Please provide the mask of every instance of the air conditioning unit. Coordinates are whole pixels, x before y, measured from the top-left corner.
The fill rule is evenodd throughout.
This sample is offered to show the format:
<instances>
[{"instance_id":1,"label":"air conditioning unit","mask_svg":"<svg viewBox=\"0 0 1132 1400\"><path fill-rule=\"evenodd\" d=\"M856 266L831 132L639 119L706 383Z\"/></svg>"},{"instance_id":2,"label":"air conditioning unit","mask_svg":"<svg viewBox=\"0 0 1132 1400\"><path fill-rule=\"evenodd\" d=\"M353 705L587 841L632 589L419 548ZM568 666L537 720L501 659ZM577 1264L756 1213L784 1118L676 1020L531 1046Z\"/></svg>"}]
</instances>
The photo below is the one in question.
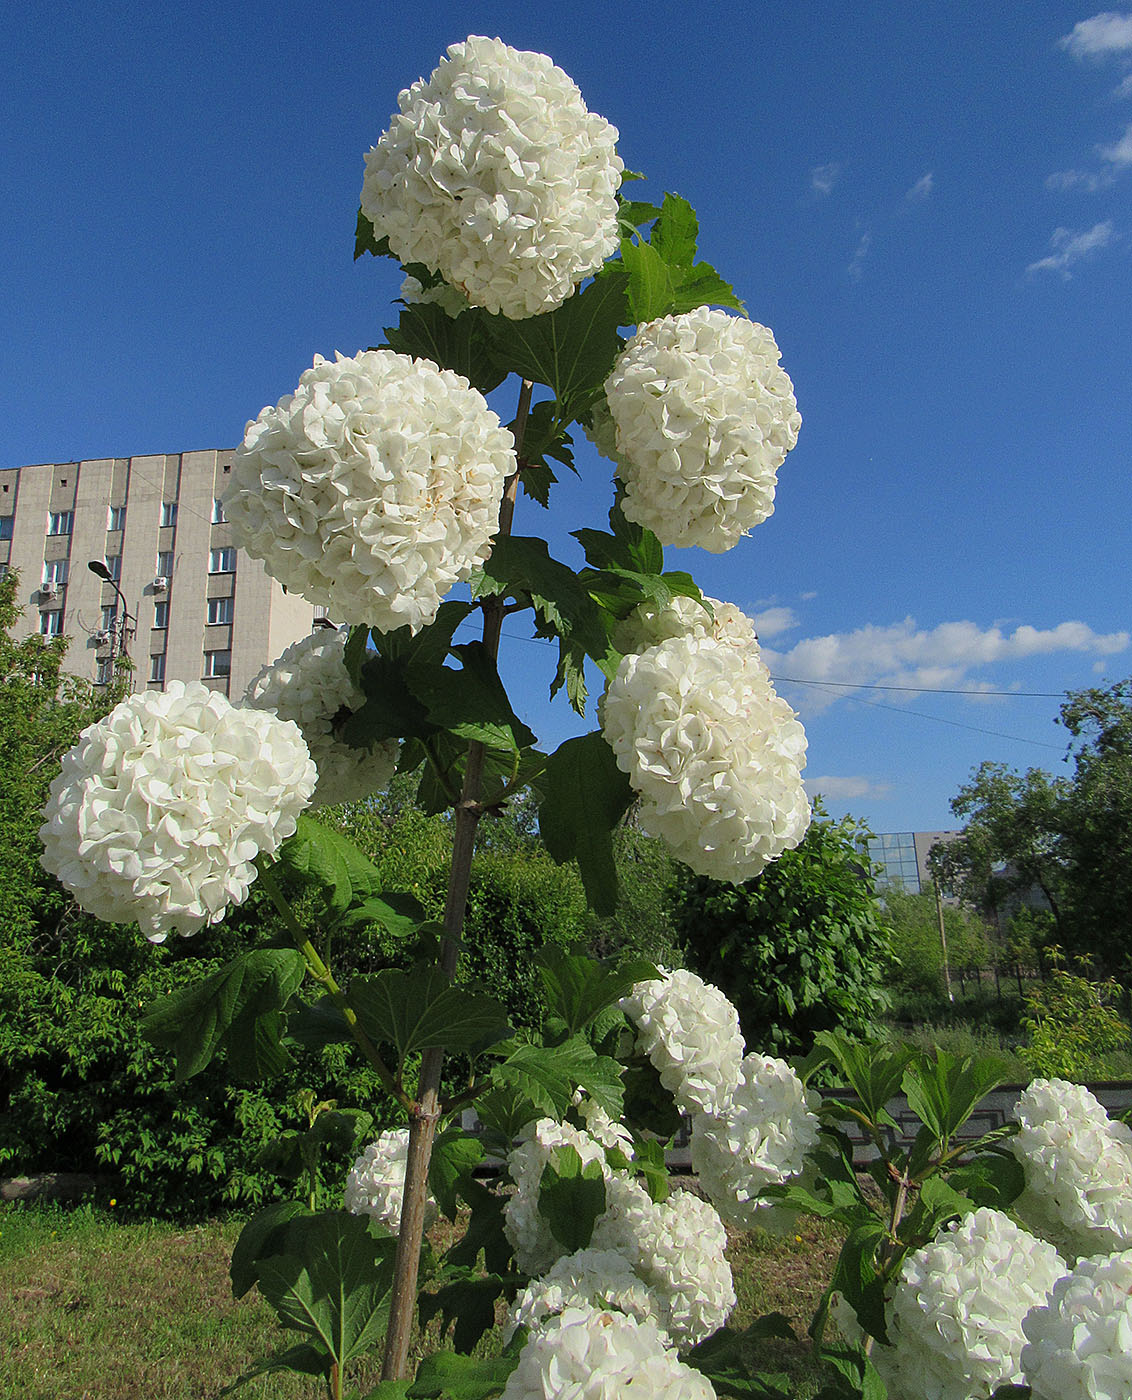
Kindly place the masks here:
<instances>
[{"instance_id":1,"label":"air conditioning unit","mask_svg":"<svg viewBox=\"0 0 1132 1400\"><path fill-rule=\"evenodd\" d=\"M153 579L153 589L156 591L164 591L168 589L169 582L167 576L159 575Z\"/></svg>"},{"instance_id":2,"label":"air conditioning unit","mask_svg":"<svg viewBox=\"0 0 1132 1400\"><path fill-rule=\"evenodd\" d=\"M112 635L110 631L104 629L97 631L94 635L94 640L97 646L104 646L109 644L112 639Z\"/></svg>"},{"instance_id":3,"label":"air conditioning unit","mask_svg":"<svg viewBox=\"0 0 1132 1400\"><path fill-rule=\"evenodd\" d=\"M57 586L55 582L48 580L41 583L39 590L40 596L48 598L56 596Z\"/></svg>"}]
</instances>

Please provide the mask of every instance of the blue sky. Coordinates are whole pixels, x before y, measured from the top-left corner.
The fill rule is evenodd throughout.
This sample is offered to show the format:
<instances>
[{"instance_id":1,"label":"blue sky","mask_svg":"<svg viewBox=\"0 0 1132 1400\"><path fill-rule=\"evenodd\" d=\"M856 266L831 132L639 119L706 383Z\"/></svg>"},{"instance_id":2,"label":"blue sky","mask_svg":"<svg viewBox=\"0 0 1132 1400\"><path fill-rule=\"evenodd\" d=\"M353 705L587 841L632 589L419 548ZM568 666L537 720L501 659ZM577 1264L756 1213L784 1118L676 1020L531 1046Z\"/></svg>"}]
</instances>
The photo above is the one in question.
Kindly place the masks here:
<instances>
[{"instance_id":1,"label":"blue sky","mask_svg":"<svg viewBox=\"0 0 1132 1400\"><path fill-rule=\"evenodd\" d=\"M350 256L364 153L385 128L399 89L432 70L447 44L476 32L549 53L578 83L589 105L619 127L625 164L693 201L701 221L701 253L733 282L754 318L774 328L804 419L799 444L780 471L777 513L725 556L669 552L670 567L690 567L707 591L756 613L770 664L810 732L809 776L834 812L851 811L880 831L951 826L948 800L981 759L1060 770L1066 736L1054 723L1059 692L1132 673L1128 569L1132 499L1132 13L1057 3L718 4L695 11L677 4L335 4L45 6L32 0L6 19L0 225L3 466L235 445L247 419L291 389L314 355L377 344L398 287L394 269ZM526 503L516 528L562 541L568 529L601 522L608 502L608 469L583 447L580 480L563 485L552 521ZM550 655L530 640L511 638L502 662L519 676L520 707L548 743L571 731L569 711L542 705Z\"/></svg>"}]
</instances>

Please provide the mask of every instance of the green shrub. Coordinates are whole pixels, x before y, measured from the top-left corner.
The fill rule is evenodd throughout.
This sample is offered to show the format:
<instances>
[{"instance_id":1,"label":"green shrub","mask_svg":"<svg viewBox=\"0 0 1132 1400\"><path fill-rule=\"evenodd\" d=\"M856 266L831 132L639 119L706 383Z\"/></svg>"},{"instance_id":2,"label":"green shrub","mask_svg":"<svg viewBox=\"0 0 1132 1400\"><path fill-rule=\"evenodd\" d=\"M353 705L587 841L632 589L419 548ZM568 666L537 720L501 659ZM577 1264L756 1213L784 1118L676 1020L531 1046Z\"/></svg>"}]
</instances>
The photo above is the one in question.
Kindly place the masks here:
<instances>
[{"instance_id":1,"label":"green shrub","mask_svg":"<svg viewBox=\"0 0 1132 1400\"><path fill-rule=\"evenodd\" d=\"M1035 1075L1081 1082L1110 1075L1113 1055L1128 1050L1132 1041L1129 1028L1111 1004L1120 989L1113 979L1098 984L1058 966L1054 968L1048 981L1027 995L1023 1027L1031 1039L1019 1052Z\"/></svg>"},{"instance_id":2,"label":"green shrub","mask_svg":"<svg viewBox=\"0 0 1132 1400\"><path fill-rule=\"evenodd\" d=\"M945 987L943 952L939 929L939 913L933 893L912 894L897 886L885 889L882 897L886 919L892 935L892 950L895 960L893 983L899 993L943 996ZM958 970L991 967L995 956L988 939L986 927L980 918L966 910L952 905L944 905L942 910L953 990L958 992Z\"/></svg>"}]
</instances>

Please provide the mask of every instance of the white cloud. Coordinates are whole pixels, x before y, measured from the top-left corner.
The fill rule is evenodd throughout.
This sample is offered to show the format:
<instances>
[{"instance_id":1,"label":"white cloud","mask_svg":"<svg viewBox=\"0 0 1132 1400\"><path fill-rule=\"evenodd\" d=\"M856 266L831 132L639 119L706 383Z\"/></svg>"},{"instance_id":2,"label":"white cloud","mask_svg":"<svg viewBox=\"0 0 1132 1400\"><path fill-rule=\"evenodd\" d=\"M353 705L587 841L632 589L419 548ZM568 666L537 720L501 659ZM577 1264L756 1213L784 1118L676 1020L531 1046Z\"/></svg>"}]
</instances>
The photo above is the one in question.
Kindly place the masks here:
<instances>
[{"instance_id":1,"label":"white cloud","mask_svg":"<svg viewBox=\"0 0 1132 1400\"><path fill-rule=\"evenodd\" d=\"M1046 630L1023 624L1008 632L997 624L985 629L970 621L945 622L931 629L919 628L912 617L887 626L868 625L849 632L804 639L782 652L763 646L763 657L775 678L837 683L839 688L827 691L807 685L803 694L794 694L793 703L802 703L807 713L816 713L853 691L840 687L876 684L944 689L1002 689L1006 687L970 678L973 668L1062 652L1085 652L1107 657L1127 649L1132 639L1126 631L1099 635L1081 621L1066 621ZM893 692L885 701L899 700L900 692Z\"/></svg>"},{"instance_id":2,"label":"white cloud","mask_svg":"<svg viewBox=\"0 0 1132 1400\"><path fill-rule=\"evenodd\" d=\"M862 235L847 268L848 274L853 281L859 281L863 275L864 266L871 244L871 233L866 230Z\"/></svg>"},{"instance_id":3,"label":"white cloud","mask_svg":"<svg viewBox=\"0 0 1132 1400\"><path fill-rule=\"evenodd\" d=\"M1112 57L1132 57L1132 13L1102 12L1086 20L1078 22L1070 33L1059 40L1059 45L1077 59L1102 61Z\"/></svg>"},{"instance_id":4,"label":"white cloud","mask_svg":"<svg viewBox=\"0 0 1132 1400\"><path fill-rule=\"evenodd\" d=\"M891 784L876 783L864 776L822 776L805 778L804 785L811 799L818 795L835 800L866 798L882 798L888 796L891 791Z\"/></svg>"},{"instance_id":5,"label":"white cloud","mask_svg":"<svg viewBox=\"0 0 1132 1400\"><path fill-rule=\"evenodd\" d=\"M1132 122L1126 128L1122 137L1114 144L1107 146L1098 146L1098 153L1102 159L1118 169L1132 165Z\"/></svg>"},{"instance_id":6,"label":"white cloud","mask_svg":"<svg viewBox=\"0 0 1132 1400\"><path fill-rule=\"evenodd\" d=\"M811 168L811 187L818 195L828 195L840 177L841 168L838 163L832 162Z\"/></svg>"},{"instance_id":7,"label":"white cloud","mask_svg":"<svg viewBox=\"0 0 1132 1400\"><path fill-rule=\"evenodd\" d=\"M816 589L804 592L799 595L801 601L811 601L818 596Z\"/></svg>"},{"instance_id":8,"label":"white cloud","mask_svg":"<svg viewBox=\"0 0 1132 1400\"><path fill-rule=\"evenodd\" d=\"M1097 172L1074 170L1068 170L1051 173L1045 180L1046 189L1063 191L1075 188L1079 188L1091 193L1107 188L1115 182L1115 175L1110 168Z\"/></svg>"},{"instance_id":9,"label":"white cloud","mask_svg":"<svg viewBox=\"0 0 1132 1400\"><path fill-rule=\"evenodd\" d=\"M928 199L933 190L934 176L931 171L919 178L905 194L905 199L911 202L922 202Z\"/></svg>"},{"instance_id":10,"label":"white cloud","mask_svg":"<svg viewBox=\"0 0 1132 1400\"><path fill-rule=\"evenodd\" d=\"M761 641L795 629L798 625L798 619L793 609L785 606L773 606L755 614L752 620L757 634Z\"/></svg>"},{"instance_id":11,"label":"white cloud","mask_svg":"<svg viewBox=\"0 0 1132 1400\"><path fill-rule=\"evenodd\" d=\"M1051 247L1055 250L1052 254L1029 265L1026 270L1028 274L1046 271L1059 273L1066 281L1070 278L1069 268L1077 262L1103 248L1112 242L1115 230L1111 219L1095 224L1091 229L1077 232L1064 228L1057 228L1051 237Z\"/></svg>"}]
</instances>

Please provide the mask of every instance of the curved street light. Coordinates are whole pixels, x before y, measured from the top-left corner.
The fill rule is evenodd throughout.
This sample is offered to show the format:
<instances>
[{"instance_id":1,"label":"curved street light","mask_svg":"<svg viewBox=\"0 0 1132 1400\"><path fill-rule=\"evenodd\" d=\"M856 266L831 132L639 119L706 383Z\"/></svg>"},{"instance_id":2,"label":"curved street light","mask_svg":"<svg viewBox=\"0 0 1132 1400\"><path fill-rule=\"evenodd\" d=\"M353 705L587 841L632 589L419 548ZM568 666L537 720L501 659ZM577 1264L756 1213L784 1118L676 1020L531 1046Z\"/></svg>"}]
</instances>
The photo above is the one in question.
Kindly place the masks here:
<instances>
[{"instance_id":1,"label":"curved street light","mask_svg":"<svg viewBox=\"0 0 1132 1400\"><path fill-rule=\"evenodd\" d=\"M110 656L109 660L111 676L113 676L115 652L115 641L120 635L120 645L118 649L121 655L128 660L129 623L131 618L124 596L105 562L101 560L90 560L87 565L88 569L104 582L110 584L120 604L121 612L121 622L110 628Z\"/></svg>"}]
</instances>

